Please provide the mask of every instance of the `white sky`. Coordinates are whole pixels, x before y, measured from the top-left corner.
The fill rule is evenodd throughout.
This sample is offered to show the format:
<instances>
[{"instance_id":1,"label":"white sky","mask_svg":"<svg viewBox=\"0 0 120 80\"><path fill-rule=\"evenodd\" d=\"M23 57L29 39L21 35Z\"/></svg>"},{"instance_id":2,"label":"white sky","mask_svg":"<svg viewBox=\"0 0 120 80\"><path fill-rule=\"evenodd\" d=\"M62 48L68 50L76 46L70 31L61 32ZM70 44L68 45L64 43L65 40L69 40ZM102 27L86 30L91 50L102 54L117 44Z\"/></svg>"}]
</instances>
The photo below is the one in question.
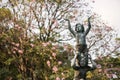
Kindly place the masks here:
<instances>
[{"instance_id":1,"label":"white sky","mask_svg":"<svg viewBox=\"0 0 120 80\"><path fill-rule=\"evenodd\" d=\"M110 24L110 26L116 29L117 31L118 29L117 33L118 32L120 38L120 0L94 0L95 2L93 6L94 7L94 11L100 15L101 15L101 18L106 22L109 24Z\"/></svg>"}]
</instances>

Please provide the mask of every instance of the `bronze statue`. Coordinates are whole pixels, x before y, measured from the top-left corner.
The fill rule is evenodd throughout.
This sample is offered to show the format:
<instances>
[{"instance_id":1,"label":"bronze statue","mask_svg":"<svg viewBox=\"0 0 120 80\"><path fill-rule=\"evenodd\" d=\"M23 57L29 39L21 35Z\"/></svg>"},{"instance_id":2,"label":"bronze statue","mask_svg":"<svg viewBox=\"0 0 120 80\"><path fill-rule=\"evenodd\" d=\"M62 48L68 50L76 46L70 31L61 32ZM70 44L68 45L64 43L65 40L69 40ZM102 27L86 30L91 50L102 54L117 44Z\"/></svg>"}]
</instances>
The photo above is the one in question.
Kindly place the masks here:
<instances>
[{"instance_id":1,"label":"bronze statue","mask_svg":"<svg viewBox=\"0 0 120 80\"><path fill-rule=\"evenodd\" d=\"M68 28L69 28L69 30L73 35L76 38L77 44L76 44L76 54L80 55L78 57L79 60L80 60L80 62L82 62L81 66L87 66L88 63L88 59L87 58L88 58L87 52L88 53L88 50L87 50L86 37L90 30L91 29L90 19L91 17L88 18L88 27L86 31L84 30L84 26L79 23L78 24L76 24L76 26L75 26L75 31L71 27L70 21L68 19L65 19L66 21L68 21ZM82 56L83 56L83 57ZM82 57L82 58L81 57ZM82 60L82 61L81 61Z\"/></svg>"},{"instance_id":2,"label":"bronze statue","mask_svg":"<svg viewBox=\"0 0 120 80\"><path fill-rule=\"evenodd\" d=\"M89 32L91 28L91 24L90 21L91 17L89 17L88 20L88 27L85 32L84 27L83 25L79 23L75 25L75 32L71 27L71 25L69 20L67 19L64 20L68 21L68 26L69 30L73 35L76 39L76 43L77 41L76 46L76 50L75 55L71 62L71 65L75 71L75 73L74 80L78 80L82 79L86 80L86 75L87 71L94 70L96 67L96 65L94 61L93 62L90 56L89 57L86 41L86 37ZM90 60L92 64L92 67L88 66L88 61Z\"/></svg>"},{"instance_id":3,"label":"bronze statue","mask_svg":"<svg viewBox=\"0 0 120 80\"><path fill-rule=\"evenodd\" d=\"M88 27L86 31L84 30L84 26L80 24L81 23L76 24L75 28L75 32L71 27L71 25L69 20L67 19L64 20L68 21L68 26L69 30L73 35L76 39L77 41L77 45L76 46L80 52L84 52L86 50L87 46L86 41L86 37L89 32L91 28L90 19L92 17L89 17L88 20Z\"/></svg>"}]
</instances>

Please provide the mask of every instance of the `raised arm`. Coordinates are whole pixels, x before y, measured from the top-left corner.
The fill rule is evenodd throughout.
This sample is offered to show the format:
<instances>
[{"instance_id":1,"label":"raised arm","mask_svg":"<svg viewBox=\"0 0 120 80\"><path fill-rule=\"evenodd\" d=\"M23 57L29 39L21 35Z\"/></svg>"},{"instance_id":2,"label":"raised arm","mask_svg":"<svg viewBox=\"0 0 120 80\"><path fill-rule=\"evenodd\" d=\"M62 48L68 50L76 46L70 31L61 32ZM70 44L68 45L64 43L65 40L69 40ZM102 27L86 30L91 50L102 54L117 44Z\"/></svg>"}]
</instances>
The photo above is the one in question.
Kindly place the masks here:
<instances>
[{"instance_id":1,"label":"raised arm","mask_svg":"<svg viewBox=\"0 0 120 80\"><path fill-rule=\"evenodd\" d=\"M69 19L65 19L67 22L68 20L68 26L69 30L73 35L75 38L75 33L73 29L71 27L70 20Z\"/></svg>"},{"instance_id":2,"label":"raised arm","mask_svg":"<svg viewBox=\"0 0 120 80\"><path fill-rule=\"evenodd\" d=\"M91 24L90 21L91 17L89 17L88 20L88 27L86 31L85 32L85 36L88 34L91 28Z\"/></svg>"}]
</instances>

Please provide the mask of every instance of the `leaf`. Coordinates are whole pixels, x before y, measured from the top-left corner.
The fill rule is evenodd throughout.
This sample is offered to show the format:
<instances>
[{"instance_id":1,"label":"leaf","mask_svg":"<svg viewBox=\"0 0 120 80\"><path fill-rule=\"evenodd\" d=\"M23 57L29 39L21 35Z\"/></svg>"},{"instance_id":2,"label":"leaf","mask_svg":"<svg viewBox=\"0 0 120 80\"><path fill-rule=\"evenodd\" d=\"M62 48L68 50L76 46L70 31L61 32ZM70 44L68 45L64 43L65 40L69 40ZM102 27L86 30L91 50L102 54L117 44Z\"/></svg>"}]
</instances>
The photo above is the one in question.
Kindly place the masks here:
<instances>
[{"instance_id":1,"label":"leaf","mask_svg":"<svg viewBox=\"0 0 120 80\"><path fill-rule=\"evenodd\" d=\"M4 62L6 65L10 65L15 59L16 58L10 58Z\"/></svg>"},{"instance_id":2,"label":"leaf","mask_svg":"<svg viewBox=\"0 0 120 80\"><path fill-rule=\"evenodd\" d=\"M116 38L116 40L120 41L120 38Z\"/></svg>"},{"instance_id":3,"label":"leaf","mask_svg":"<svg viewBox=\"0 0 120 80\"><path fill-rule=\"evenodd\" d=\"M10 20L12 17L11 11L7 8L0 8L0 21L6 20Z\"/></svg>"}]
</instances>

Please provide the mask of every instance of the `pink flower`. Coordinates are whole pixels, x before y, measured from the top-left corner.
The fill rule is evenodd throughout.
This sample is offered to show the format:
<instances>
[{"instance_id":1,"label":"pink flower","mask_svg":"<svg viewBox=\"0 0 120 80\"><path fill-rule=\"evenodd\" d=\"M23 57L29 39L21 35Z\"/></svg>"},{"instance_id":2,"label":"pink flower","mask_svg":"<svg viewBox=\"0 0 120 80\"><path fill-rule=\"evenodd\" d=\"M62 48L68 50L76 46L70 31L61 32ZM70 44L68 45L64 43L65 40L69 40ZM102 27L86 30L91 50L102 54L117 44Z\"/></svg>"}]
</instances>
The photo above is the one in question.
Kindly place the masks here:
<instances>
[{"instance_id":1,"label":"pink flower","mask_svg":"<svg viewBox=\"0 0 120 80\"><path fill-rule=\"evenodd\" d=\"M45 43L48 45L50 45L50 42Z\"/></svg>"},{"instance_id":2,"label":"pink flower","mask_svg":"<svg viewBox=\"0 0 120 80\"><path fill-rule=\"evenodd\" d=\"M33 47L34 47L34 44L31 43L30 46Z\"/></svg>"},{"instance_id":3,"label":"pink flower","mask_svg":"<svg viewBox=\"0 0 120 80\"><path fill-rule=\"evenodd\" d=\"M47 43L43 43L41 44L45 47L49 45L50 43L48 41Z\"/></svg>"},{"instance_id":4,"label":"pink flower","mask_svg":"<svg viewBox=\"0 0 120 80\"><path fill-rule=\"evenodd\" d=\"M102 71L102 69L98 69L98 72L101 73Z\"/></svg>"},{"instance_id":5,"label":"pink flower","mask_svg":"<svg viewBox=\"0 0 120 80\"><path fill-rule=\"evenodd\" d=\"M17 43L15 45L16 47L20 47L18 46L21 44Z\"/></svg>"},{"instance_id":6,"label":"pink flower","mask_svg":"<svg viewBox=\"0 0 120 80\"><path fill-rule=\"evenodd\" d=\"M55 65L52 69L54 73L55 71L55 74L58 70L58 69Z\"/></svg>"},{"instance_id":7,"label":"pink flower","mask_svg":"<svg viewBox=\"0 0 120 80\"><path fill-rule=\"evenodd\" d=\"M68 46L66 45L64 45L64 49L67 50L68 48Z\"/></svg>"},{"instance_id":8,"label":"pink flower","mask_svg":"<svg viewBox=\"0 0 120 80\"><path fill-rule=\"evenodd\" d=\"M101 69L99 68L101 68L103 67L99 64L98 63L97 68Z\"/></svg>"},{"instance_id":9,"label":"pink flower","mask_svg":"<svg viewBox=\"0 0 120 80\"><path fill-rule=\"evenodd\" d=\"M55 19L54 23L57 28L58 26L58 21L56 20Z\"/></svg>"},{"instance_id":10,"label":"pink flower","mask_svg":"<svg viewBox=\"0 0 120 80\"><path fill-rule=\"evenodd\" d=\"M60 74L63 76L65 76L65 74L63 73Z\"/></svg>"},{"instance_id":11,"label":"pink flower","mask_svg":"<svg viewBox=\"0 0 120 80\"><path fill-rule=\"evenodd\" d=\"M106 29L106 31L108 31L112 30L112 28L107 26Z\"/></svg>"},{"instance_id":12,"label":"pink flower","mask_svg":"<svg viewBox=\"0 0 120 80\"><path fill-rule=\"evenodd\" d=\"M19 55L20 54L23 54L23 50L18 50Z\"/></svg>"},{"instance_id":13,"label":"pink flower","mask_svg":"<svg viewBox=\"0 0 120 80\"><path fill-rule=\"evenodd\" d=\"M60 80L60 78L58 77L56 77L56 80Z\"/></svg>"},{"instance_id":14,"label":"pink flower","mask_svg":"<svg viewBox=\"0 0 120 80\"><path fill-rule=\"evenodd\" d=\"M105 75L109 78L112 78L112 74L107 74Z\"/></svg>"},{"instance_id":15,"label":"pink flower","mask_svg":"<svg viewBox=\"0 0 120 80\"><path fill-rule=\"evenodd\" d=\"M52 53L52 55L55 59L56 56L56 53Z\"/></svg>"},{"instance_id":16,"label":"pink flower","mask_svg":"<svg viewBox=\"0 0 120 80\"><path fill-rule=\"evenodd\" d=\"M19 47L19 45L21 44L17 43L12 42L11 44L17 47Z\"/></svg>"},{"instance_id":17,"label":"pink flower","mask_svg":"<svg viewBox=\"0 0 120 80\"><path fill-rule=\"evenodd\" d=\"M46 62L49 67L50 67L50 61L49 60Z\"/></svg>"},{"instance_id":18,"label":"pink flower","mask_svg":"<svg viewBox=\"0 0 120 80\"><path fill-rule=\"evenodd\" d=\"M52 47L52 50L55 50L56 48L57 47Z\"/></svg>"},{"instance_id":19,"label":"pink flower","mask_svg":"<svg viewBox=\"0 0 120 80\"><path fill-rule=\"evenodd\" d=\"M19 49L16 47L12 47L14 48L12 49L17 51Z\"/></svg>"},{"instance_id":20,"label":"pink flower","mask_svg":"<svg viewBox=\"0 0 120 80\"><path fill-rule=\"evenodd\" d=\"M15 25L15 29L20 30L21 28L19 25Z\"/></svg>"},{"instance_id":21,"label":"pink flower","mask_svg":"<svg viewBox=\"0 0 120 80\"><path fill-rule=\"evenodd\" d=\"M15 45L15 43L13 41L11 44Z\"/></svg>"},{"instance_id":22,"label":"pink flower","mask_svg":"<svg viewBox=\"0 0 120 80\"><path fill-rule=\"evenodd\" d=\"M14 55L16 52L17 51L13 51Z\"/></svg>"},{"instance_id":23,"label":"pink flower","mask_svg":"<svg viewBox=\"0 0 120 80\"><path fill-rule=\"evenodd\" d=\"M115 74L112 74L112 77L115 79L119 77Z\"/></svg>"},{"instance_id":24,"label":"pink flower","mask_svg":"<svg viewBox=\"0 0 120 80\"><path fill-rule=\"evenodd\" d=\"M95 32L100 33L101 31L102 30L98 28L94 30Z\"/></svg>"},{"instance_id":25,"label":"pink flower","mask_svg":"<svg viewBox=\"0 0 120 80\"><path fill-rule=\"evenodd\" d=\"M42 43L42 44L45 48L47 45L46 43Z\"/></svg>"},{"instance_id":26,"label":"pink flower","mask_svg":"<svg viewBox=\"0 0 120 80\"><path fill-rule=\"evenodd\" d=\"M64 76L61 80L65 80Z\"/></svg>"},{"instance_id":27,"label":"pink flower","mask_svg":"<svg viewBox=\"0 0 120 80\"><path fill-rule=\"evenodd\" d=\"M32 2L35 2L37 0L32 0Z\"/></svg>"},{"instance_id":28,"label":"pink flower","mask_svg":"<svg viewBox=\"0 0 120 80\"><path fill-rule=\"evenodd\" d=\"M62 63L62 61L58 61L58 64L61 65Z\"/></svg>"}]
</instances>

